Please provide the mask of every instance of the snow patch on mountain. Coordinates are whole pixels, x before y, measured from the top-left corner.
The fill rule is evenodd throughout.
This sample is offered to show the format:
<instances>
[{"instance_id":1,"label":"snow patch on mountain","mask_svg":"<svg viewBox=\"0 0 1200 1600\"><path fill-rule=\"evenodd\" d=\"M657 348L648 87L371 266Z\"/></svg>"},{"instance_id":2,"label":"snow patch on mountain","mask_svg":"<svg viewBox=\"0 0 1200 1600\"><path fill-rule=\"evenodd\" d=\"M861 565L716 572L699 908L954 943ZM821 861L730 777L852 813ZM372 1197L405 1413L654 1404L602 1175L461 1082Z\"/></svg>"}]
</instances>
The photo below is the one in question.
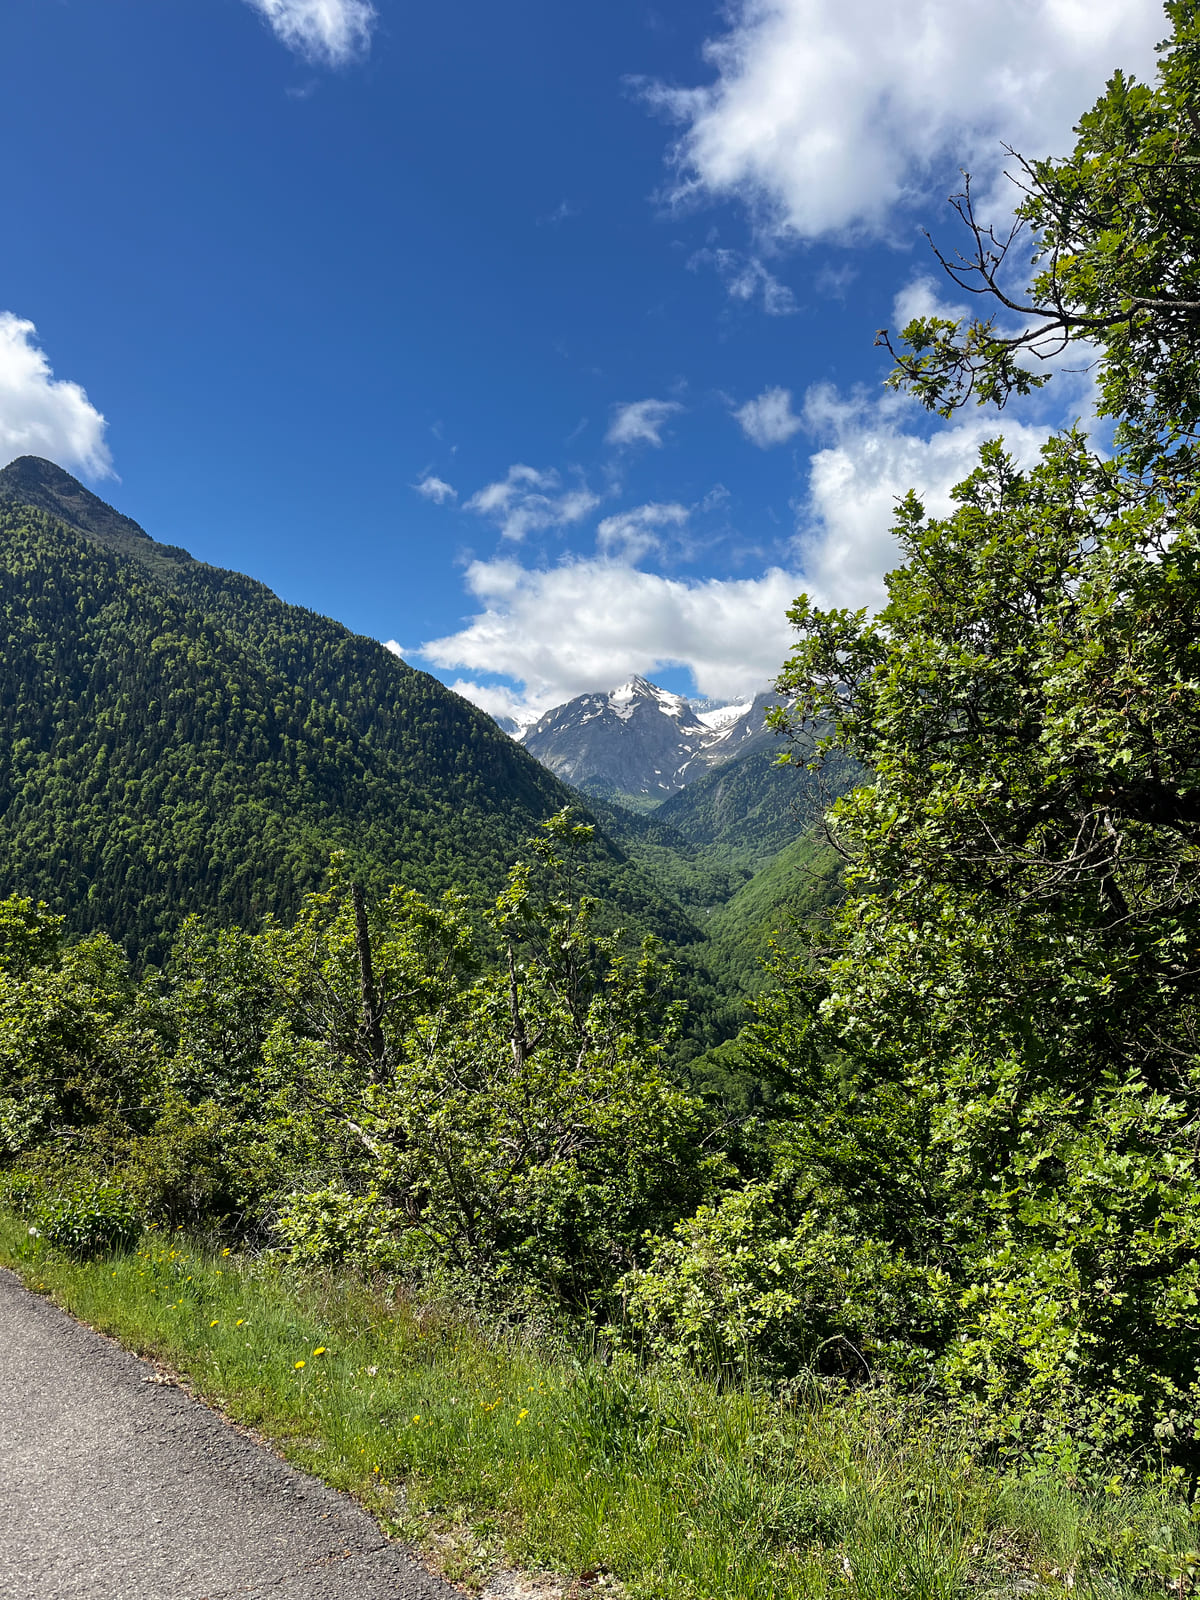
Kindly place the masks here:
<instances>
[{"instance_id":1,"label":"snow patch on mountain","mask_svg":"<svg viewBox=\"0 0 1200 1600\"><path fill-rule=\"evenodd\" d=\"M747 715L753 707L754 701L752 699L698 712L698 719L708 728L714 731L724 730Z\"/></svg>"}]
</instances>

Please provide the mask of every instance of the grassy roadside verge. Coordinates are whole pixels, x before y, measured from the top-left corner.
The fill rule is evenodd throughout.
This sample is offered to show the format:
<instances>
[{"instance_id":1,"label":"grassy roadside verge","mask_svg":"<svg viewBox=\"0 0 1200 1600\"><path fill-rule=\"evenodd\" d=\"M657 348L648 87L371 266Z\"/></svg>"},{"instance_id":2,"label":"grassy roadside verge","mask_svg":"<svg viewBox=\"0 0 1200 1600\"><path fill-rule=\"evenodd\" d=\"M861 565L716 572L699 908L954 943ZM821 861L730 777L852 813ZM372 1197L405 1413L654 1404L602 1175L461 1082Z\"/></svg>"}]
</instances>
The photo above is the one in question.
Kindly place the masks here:
<instances>
[{"instance_id":1,"label":"grassy roadside verge","mask_svg":"<svg viewBox=\"0 0 1200 1600\"><path fill-rule=\"evenodd\" d=\"M725 1392L666 1371L641 1372L549 1355L518 1341L490 1338L466 1319L377 1294L346 1278L292 1280L260 1262L209 1251L181 1235L149 1233L131 1253L82 1264L48 1252L15 1215L0 1209L0 1259L76 1316L185 1375L197 1392L273 1440L295 1464L362 1498L390 1529L430 1551L451 1579L475 1583L500 1559L626 1590L636 1600L787 1600L837 1596L855 1600L947 1600L980 1594L1133 1597L1192 1594L1200 1531L1187 1507L1154 1485L1117 1482L1095 1492L1045 1478L1000 1476L918 1410L878 1393L836 1400L813 1393L788 1406L763 1395Z\"/></svg>"}]
</instances>

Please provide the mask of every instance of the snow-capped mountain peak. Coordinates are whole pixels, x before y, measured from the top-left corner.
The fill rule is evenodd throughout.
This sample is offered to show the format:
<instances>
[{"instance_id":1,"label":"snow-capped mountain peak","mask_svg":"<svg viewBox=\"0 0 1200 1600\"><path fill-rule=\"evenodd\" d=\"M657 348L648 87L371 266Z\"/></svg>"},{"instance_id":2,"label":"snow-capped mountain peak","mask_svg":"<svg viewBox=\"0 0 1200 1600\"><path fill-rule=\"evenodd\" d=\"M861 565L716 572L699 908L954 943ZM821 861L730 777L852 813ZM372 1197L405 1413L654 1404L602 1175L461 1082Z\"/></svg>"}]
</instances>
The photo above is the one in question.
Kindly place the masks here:
<instances>
[{"instance_id":1,"label":"snow-capped mountain peak","mask_svg":"<svg viewBox=\"0 0 1200 1600\"><path fill-rule=\"evenodd\" d=\"M747 740L761 733L767 694L717 708L706 702L700 711L685 697L666 690L637 675L615 689L583 695L548 712L520 736L527 749L564 780L595 791L664 798L744 748Z\"/></svg>"}]
</instances>

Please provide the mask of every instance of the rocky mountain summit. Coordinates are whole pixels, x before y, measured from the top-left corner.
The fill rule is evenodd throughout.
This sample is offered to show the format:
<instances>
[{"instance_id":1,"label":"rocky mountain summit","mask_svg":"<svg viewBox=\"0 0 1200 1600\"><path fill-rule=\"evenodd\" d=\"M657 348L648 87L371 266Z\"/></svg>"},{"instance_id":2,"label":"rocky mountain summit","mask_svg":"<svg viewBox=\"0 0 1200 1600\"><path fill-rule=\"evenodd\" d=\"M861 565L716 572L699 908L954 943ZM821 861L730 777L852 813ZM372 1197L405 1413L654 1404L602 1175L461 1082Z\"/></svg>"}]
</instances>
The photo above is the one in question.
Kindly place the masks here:
<instances>
[{"instance_id":1,"label":"rocky mountain summit","mask_svg":"<svg viewBox=\"0 0 1200 1600\"><path fill-rule=\"evenodd\" d=\"M613 690L582 695L548 712L518 736L526 749L560 778L592 794L663 800L732 758L772 739L764 724L765 710L777 700L766 691L737 704L700 708L684 697L670 692L639 676Z\"/></svg>"}]
</instances>

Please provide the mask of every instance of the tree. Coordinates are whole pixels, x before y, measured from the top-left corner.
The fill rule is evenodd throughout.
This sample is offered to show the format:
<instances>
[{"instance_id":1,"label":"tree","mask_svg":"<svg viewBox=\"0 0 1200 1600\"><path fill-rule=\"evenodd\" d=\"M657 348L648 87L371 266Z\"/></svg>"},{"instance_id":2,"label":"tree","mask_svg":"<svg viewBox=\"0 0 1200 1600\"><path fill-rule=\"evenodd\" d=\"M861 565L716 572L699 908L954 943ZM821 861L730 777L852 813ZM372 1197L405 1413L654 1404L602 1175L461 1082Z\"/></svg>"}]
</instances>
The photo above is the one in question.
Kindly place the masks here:
<instances>
[{"instance_id":1,"label":"tree","mask_svg":"<svg viewBox=\"0 0 1200 1600\"><path fill-rule=\"evenodd\" d=\"M979 219L969 183L952 202L967 231L963 249L936 254L955 285L983 301L983 316L917 318L901 331L897 345L885 329L878 338L898 358L890 382L915 394L945 416L971 400L999 405L1048 381L1048 364L1076 346L1084 363L1099 357L1101 412L1115 420L1127 470L1155 479L1179 478L1184 493L1191 493L1200 415L1200 11L1195 0L1169 0L1165 7L1174 32L1161 48L1158 82L1148 87L1117 71L1100 101L1080 119L1074 151L1063 159L1028 160L1013 152L1013 177L1023 195L1011 225L998 231ZM1027 253L1032 273L1020 287Z\"/></svg>"},{"instance_id":2,"label":"tree","mask_svg":"<svg viewBox=\"0 0 1200 1600\"><path fill-rule=\"evenodd\" d=\"M576 1310L603 1298L619 1275L638 1258L646 1232L693 1210L723 1165L705 1152L706 1112L666 1081L658 1061L675 1020L666 995L670 974L653 939L634 957L593 926L599 903L584 892L581 875L593 831L562 812L545 824L527 862L515 865L489 919L500 957L479 974L461 905L451 898L436 907L398 890L373 911L341 886L308 900L294 928L267 935L285 1002L266 1043L262 1081L271 1091L273 1111L267 1130L281 1181L292 1189L280 1222L299 1257L357 1250L454 1270L462 1283L511 1294L530 1288Z\"/></svg>"},{"instance_id":3,"label":"tree","mask_svg":"<svg viewBox=\"0 0 1200 1600\"><path fill-rule=\"evenodd\" d=\"M1020 472L998 443L987 446L948 518L930 519L913 495L898 510L901 558L879 615L819 610L802 597L790 615L801 638L777 685L794 702L777 720L795 735L821 732L815 761L853 757L874 777L831 809L830 836L846 857L849 897L826 940L779 964L780 988L763 1004L753 1046L769 1069L790 1073L796 1115L777 1135L777 1180L951 1288L948 1317L928 1316L912 1338L933 1336L939 1381L1007 1441L1067 1443L1076 1453L1157 1444L1194 1471L1200 1464L1200 540L1192 465L1200 422L1200 269L1196 265L1200 9L1181 0L1155 89L1115 76L1065 161L1029 163L1016 228L997 243L961 202L976 252L945 263L958 283L1039 324L1007 333L992 319L911 323L893 379L947 412L971 396L1000 403L1042 379L1019 361L1070 342L1095 346L1104 408L1117 422L1117 451L1105 460L1077 433L1049 440L1035 469ZM1006 290L1011 252L1027 227L1040 269L1023 301Z\"/></svg>"},{"instance_id":4,"label":"tree","mask_svg":"<svg viewBox=\"0 0 1200 1600\"><path fill-rule=\"evenodd\" d=\"M0 1162L42 1145L56 1150L60 1159L70 1160L93 1135L150 1127L161 1080L161 1047L153 1017L142 1004L123 952L102 934L67 945L63 939L63 918L50 915L44 905L16 896L0 902Z\"/></svg>"},{"instance_id":5,"label":"tree","mask_svg":"<svg viewBox=\"0 0 1200 1600\"><path fill-rule=\"evenodd\" d=\"M955 1282L961 1306L943 1375L1015 1434L1050 1426L1095 1444L1123 1435L1144 1441L1192 1415L1196 1397L1198 1171L1193 1132L1200 1114L1200 812L1200 545L1193 525L1123 488L1119 465L1097 462L1077 436L1048 442L1039 467L1022 474L997 445L986 447L950 518L930 521L910 497L897 527L905 563L888 578L889 601L878 616L818 611L801 599L791 616L802 637L781 680L798 722L826 726L820 748L853 754L876 778L832 807L830 833L847 858L850 895L828 942L785 971L785 986L763 1009L757 1046L770 1059L786 1054L801 1115L779 1154L786 1172L852 1211L866 1234Z\"/></svg>"}]
</instances>

